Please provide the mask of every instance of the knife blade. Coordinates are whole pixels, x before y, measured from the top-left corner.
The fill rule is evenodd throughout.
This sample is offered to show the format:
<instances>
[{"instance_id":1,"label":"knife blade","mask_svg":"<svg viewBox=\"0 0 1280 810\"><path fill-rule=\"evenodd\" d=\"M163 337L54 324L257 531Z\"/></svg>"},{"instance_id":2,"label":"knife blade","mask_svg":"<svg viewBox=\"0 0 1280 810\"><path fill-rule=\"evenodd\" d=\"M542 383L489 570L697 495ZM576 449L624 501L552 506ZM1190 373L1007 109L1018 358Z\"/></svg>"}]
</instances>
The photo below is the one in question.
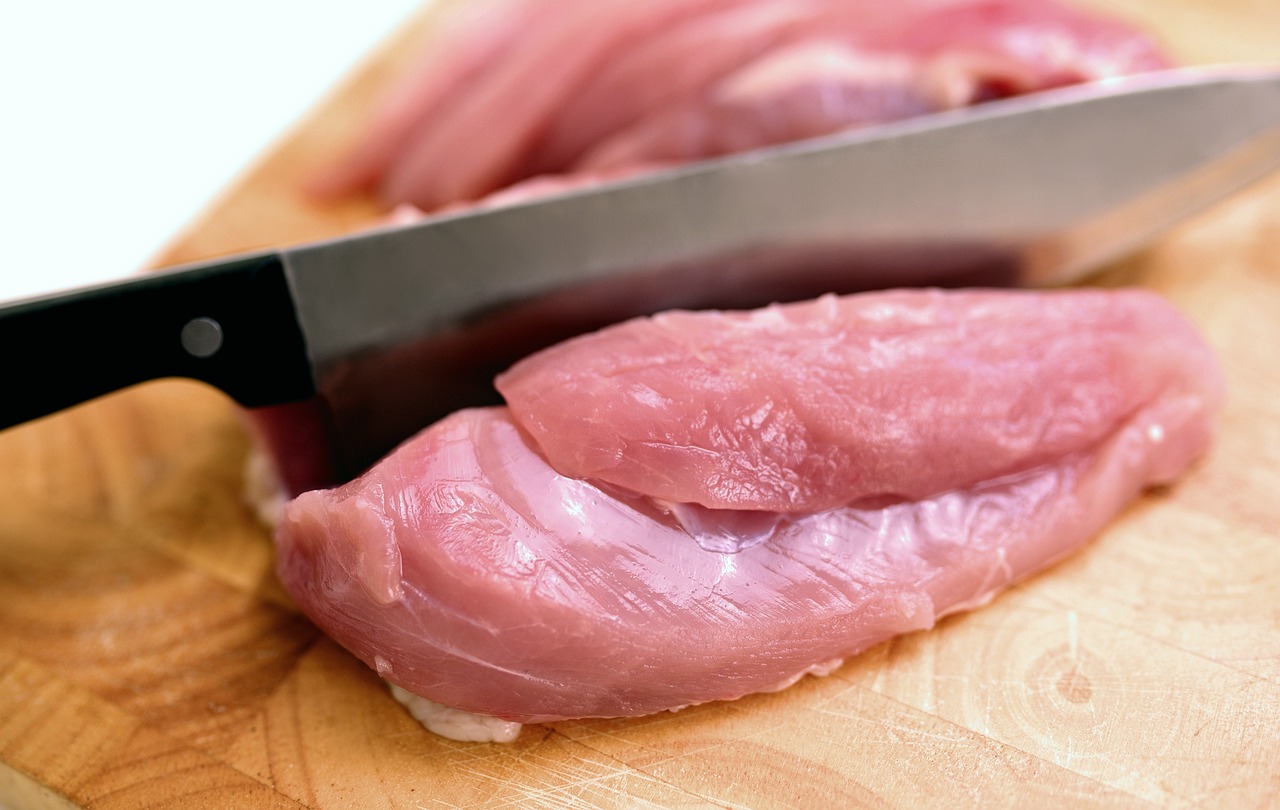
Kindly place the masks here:
<instances>
[{"instance_id":1,"label":"knife blade","mask_svg":"<svg viewBox=\"0 0 1280 810\"><path fill-rule=\"evenodd\" d=\"M504 207L436 217L341 238L191 265L106 284L0 305L0 339L9 394L0 401L1 429L139 382L173 376L204 380L260 414L279 457L307 450L325 457L285 465L287 485L293 492L349 477L416 430L457 407L492 400L491 375L530 350L612 321L669 307L734 307L877 287L926 284L1064 283L1142 244L1178 221L1280 167L1280 71L1260 67L1175 70L1057 90L733 156Z\"/></svg>"}]
</instances>

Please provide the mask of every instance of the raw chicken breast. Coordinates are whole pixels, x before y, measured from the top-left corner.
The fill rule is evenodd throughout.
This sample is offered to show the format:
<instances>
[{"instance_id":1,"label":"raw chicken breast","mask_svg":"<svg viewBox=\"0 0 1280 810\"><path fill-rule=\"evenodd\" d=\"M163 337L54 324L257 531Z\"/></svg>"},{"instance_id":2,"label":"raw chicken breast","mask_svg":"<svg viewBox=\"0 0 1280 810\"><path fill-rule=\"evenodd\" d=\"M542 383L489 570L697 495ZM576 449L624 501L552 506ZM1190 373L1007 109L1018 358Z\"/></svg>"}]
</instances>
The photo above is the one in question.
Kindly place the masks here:
<instances>
[{"instance_id":1,"label":"raw chicken breast","mask_svg":"<svg viewBox=\"0 0 1280 810\"><path fill-rule=\"evenodd\" d=\"M1190 327L1159 299L1138 292L1048 294L903 292L837 299L747 313L667 314L582 338L519 363L498 381L511 407L461 411L420 433L359 479L337 489L306 493L287 506L277 533L282 580L302 608L327 632L400 688L397 693L432 729L461 738L510 739L514 722L640 714L781 687L898 633L929 627L943 614L981 604L1003 587L1075 549L1146 486L1170 480L1206 447L1222 384L1212 358ZM500 204L678 163L1169 64L1149 38L1128 26L1043 0L473 0L450 16L347 159L316 185L329 195L372 189L386 202L436 210Z\"/></svg>"},{"instance_id":2,"label":"raw chicken breast","mask_svg":"<svg viewBox=\"0 0 1280 810\"><path fill-rule=\"evenodd\" d=\"M477 197L539 174L591 174L627 167L688 161L976 103L993 98L1164 67L1168 63L1150 38L1129 26L1047 0L629 0L471 0L438 31L420 63L403 78L350 156L317 184L330 194L374 187L388 204L411 203L428 210Z\"/></svg>"},{"instance_id":3,"label":"raw chicken breast","mask_svg":"<svg viewBox=\"0 0 1280 810\"><path fill-rule=\"evenodd\" d=\"M1207 447L1223 383L1209 351L1191 328L1161 299L1139 291L1034 293L917 291L871 295L770 309L749 315L681 314L619 327L531 360L507 379L509 390L571 380L572 389L522 405L519 418L559 407L571 413L525 432L505 407L462 411L423 431L358 480L335 490L308 492L288 505L278 531L281 577L296 601L318 625L389 680L435 702L516 722L636 715L775 688L897 634L930 627L943 614L980 605L1004 587L1080 547L1143 488L1170 480ZM735 493L736 510L669 501L666 458L659 469L639 454L629 488L567 474L539 450L592 441L587 411L635 436L677 429L717 437L704 451L703 469L734 468L736 447L766 458L771 435L803 432L845 454L832 470L812 463L807 454L770 456L778 475L831 509L760 509L776 495L765 488ZM780 368L787 351L811 342L815 362ZM681 402L680 428L656 404L665 399ZM709 385L732 363L733 386ZM717 408L711 390L735 405ZM698 489L696 471L679 489ZM663 351L646 351L656 334ZM1031 335L1020 330L1040 314ZM743 418L769 408L767 419Z\"/></svg>"},{"instance_id":4,"label":"raw chicken breast","mask_svg":"<svg viewBox=\"0 0 1280 810\"><path fill-rule=\"evenodd\" d=\"M709 317L684 311L631 321L560 344L520 362L496 381L516 420L556 470L671 501L724 509L816 512L864 499L919 499L971 483L1037 467L1099 442L1165 389L1196 390L1198 380L1213 371L1207 354L1190 363L1184 348L1196 338L1180 315L1145 293L1080 292L1072 295L893 291ZM1134 340L1135 335L1171 335L1167 343Z\"/></svg>"}]
</instances>

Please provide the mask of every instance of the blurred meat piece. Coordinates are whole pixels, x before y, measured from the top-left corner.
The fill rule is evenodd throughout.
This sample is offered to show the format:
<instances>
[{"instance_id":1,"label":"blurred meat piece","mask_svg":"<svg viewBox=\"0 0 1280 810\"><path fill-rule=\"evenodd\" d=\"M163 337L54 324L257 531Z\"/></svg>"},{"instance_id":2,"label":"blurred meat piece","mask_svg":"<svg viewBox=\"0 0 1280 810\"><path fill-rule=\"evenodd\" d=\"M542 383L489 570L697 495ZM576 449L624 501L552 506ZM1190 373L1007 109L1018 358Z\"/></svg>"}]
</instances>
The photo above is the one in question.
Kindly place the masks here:
<instances>
[{"instance_id":1,"label":"blurred meat piece","mask_svg":"<svg viewBox=\"0 0 1280 810\"><path fill-rule=\"evenodd\" d=\"M471 200L535 175L587 174L694 160L972 104L995 98L1164 67L1168 63L1150 37L1128 25L1046 0L624 0L474 0L463 5L436 30L419 63L400 80L351 154L315 184L328 195L372 188L386 204L411 203L425 210Z\"/></svg>"}]
</instances>

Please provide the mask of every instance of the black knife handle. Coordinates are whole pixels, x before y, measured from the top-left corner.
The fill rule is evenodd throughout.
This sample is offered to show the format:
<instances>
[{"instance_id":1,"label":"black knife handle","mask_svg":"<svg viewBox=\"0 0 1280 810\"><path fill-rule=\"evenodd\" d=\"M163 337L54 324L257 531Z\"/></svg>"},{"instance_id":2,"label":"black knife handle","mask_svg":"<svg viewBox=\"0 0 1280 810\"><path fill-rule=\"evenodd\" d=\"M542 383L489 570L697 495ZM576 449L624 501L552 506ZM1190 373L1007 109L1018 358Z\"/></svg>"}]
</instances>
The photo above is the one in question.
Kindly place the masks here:
<instances>
[{"instance_id":1,"label":"black knife handle","mask_svg":"<svg viewBox=\"0 0 1280 810\"><path fill-rule=\"evenodd\" d=\"M246 407L301 400L315 393L311 368L281 259L274 254L141 276L121 282L0 306L0 367L5 393L0 395L0 429L41 416L139 382L169 377L189 377L216 385Z\"/></svg>"}]
</instances>

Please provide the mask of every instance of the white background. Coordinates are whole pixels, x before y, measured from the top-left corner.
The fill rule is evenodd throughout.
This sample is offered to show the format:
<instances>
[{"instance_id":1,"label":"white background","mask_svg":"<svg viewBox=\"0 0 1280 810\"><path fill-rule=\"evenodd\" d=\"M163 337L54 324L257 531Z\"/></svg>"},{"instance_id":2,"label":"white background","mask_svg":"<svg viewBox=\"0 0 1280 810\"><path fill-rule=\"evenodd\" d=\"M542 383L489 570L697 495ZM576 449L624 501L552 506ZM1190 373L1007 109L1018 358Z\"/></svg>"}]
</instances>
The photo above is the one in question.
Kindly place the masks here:
<instances>
[{"instance_id":1,"label":"white background","mask_svg":"<svg viewBox=\"0 0 1280 810\"><path fill-rule=\"evenodd\" d=\"M0 301L126 275L140 268L157 250L426 0L364 0L330 3L301 0L225 0L204 4L149 0L75 1L9 0L0 9Z\"/></svg>"},{"instance_id":2,"label":"white background","mask_svg":"<svg viewBox=\"0 0 1280 810\"><path fill-rule=\"evenodd\" d=\"M122 276L134 272L368 53L427 0L347 0L341 4L293 0L225 0L204 4L147 0L5 0L0 3L0 301Z\"/></svg>"}]
</instances>

